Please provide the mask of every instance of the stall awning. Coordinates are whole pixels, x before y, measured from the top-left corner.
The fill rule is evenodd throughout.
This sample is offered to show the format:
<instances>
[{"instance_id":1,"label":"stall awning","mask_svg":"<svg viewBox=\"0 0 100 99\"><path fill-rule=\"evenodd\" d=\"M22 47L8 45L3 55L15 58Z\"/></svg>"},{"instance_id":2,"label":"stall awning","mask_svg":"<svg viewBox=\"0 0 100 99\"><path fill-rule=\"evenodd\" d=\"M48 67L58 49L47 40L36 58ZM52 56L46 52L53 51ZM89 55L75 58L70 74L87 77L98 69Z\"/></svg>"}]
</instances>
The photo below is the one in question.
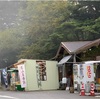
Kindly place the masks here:
<instances>
[{"instance_id":1,"label":"stall awning","mask_svg":"<svg viewBox=\"0 0 100 99\"><path fill-rule=\"evenodd\" d=\"M73 55L70 55L66 56L59 61L58 65L60 65L66 63L72 56Z\"/></svg>"}]
</instances>

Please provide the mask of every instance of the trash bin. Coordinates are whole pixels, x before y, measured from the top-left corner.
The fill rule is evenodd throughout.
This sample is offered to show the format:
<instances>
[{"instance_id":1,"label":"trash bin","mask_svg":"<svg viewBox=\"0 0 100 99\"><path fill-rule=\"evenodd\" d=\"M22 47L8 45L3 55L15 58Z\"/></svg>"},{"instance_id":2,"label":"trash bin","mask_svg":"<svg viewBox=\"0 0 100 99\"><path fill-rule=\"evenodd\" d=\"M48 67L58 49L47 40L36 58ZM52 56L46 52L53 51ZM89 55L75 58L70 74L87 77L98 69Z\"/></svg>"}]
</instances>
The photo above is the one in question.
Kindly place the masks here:
<instances>
[{"instance_id":1,"label":"trash bin","mask_svg":"<svg viewBox=\"0 0 100 99\"><path fill-rule=\"evenodd\" d=\"M20 91L24 91L24 88L21 88L21 85L15 85L16 89L16 90Z\"/></svg>"}]
</instances>

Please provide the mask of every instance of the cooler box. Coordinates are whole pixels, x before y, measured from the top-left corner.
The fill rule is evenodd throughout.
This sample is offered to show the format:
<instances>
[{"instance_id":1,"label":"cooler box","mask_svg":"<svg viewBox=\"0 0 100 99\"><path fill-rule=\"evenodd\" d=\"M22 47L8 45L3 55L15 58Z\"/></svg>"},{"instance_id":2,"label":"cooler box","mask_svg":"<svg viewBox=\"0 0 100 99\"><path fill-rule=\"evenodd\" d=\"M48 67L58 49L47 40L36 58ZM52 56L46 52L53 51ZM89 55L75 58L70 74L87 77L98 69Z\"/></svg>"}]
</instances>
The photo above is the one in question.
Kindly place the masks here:
<instances>
[{"instance_id":1,"label":"cooler box","mask_svg":"<svg viewBox=\"0 0 100 99\"><path fill-rule=\"evenodd\" d=\"M22 86L20 85L16 85L15 84L16 90L21 91L23 91L25 89L20 87Z\"/></svg>"}]
</instances>

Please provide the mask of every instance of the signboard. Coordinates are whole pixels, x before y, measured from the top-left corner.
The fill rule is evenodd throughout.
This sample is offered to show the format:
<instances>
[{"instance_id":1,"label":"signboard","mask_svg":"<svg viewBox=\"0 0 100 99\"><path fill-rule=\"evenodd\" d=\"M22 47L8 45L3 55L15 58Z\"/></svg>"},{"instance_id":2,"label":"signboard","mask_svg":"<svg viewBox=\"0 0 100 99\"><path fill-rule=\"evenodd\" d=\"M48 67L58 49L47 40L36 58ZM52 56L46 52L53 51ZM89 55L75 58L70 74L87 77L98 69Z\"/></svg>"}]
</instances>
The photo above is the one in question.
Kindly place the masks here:
<instances>
[{"instance_id":1,"label":"signboard","mask_svg":"<svg viewBox=\"0 0 100 99\"><path fill-rule=\"evenodd\" d=\"M79 73L80 77L80 82L84 82L85 83L94 81L94 72L93 65L91 64L80 64L79 68L81 69L79 69L80 75Z\"/></svg>"},{"instance_id":2,"label":"signboard","mask_svg":"<svg viewBox=\"0 0 100 99\"><path fill-rule=\"evenodd\" d=\"M74 88L78 88L78 85L76 84L81 84L79 85L83 84L87 84L94 81L94 69L93 64L89 63L85 64L74 64L73 69L74 83ZM85 87L86 89L86 86Z\"/></svg>"},{"instance_id":3,"label":"signboard","mask_svg":"<svg viewBox=\"0 0 100 99\"><path fill-rule=\"evenodd\" d=\"M78 64L74 64L73 67L73 71L74 83L74 89L77 89L78 88L78 84L80 84L80 69L79 71L80 67L79 69L80 65Z\"/></svg>"},{"instance_id":4,"label":"signboard","mask_svg":"<svg viewBox=\"0 0 100 99\"><path fill-rule=\"evenodd\" d=\"M18 65L19 76L21 84L21 87L24 88L26 87L26 77L25 68L24 64L19 64L21 65Z\"/></svg>"},{"instance_id":5,"label":"signboard","mask_svg":"<svg viewBox=\"0 0 100 99\"><path fill-rule=\"evenodd\" d=\"M84 64L84 69L85 67L84 71L85 79L90 82L93 81L94 81L94 69L92 64Z\"/></svg>"},{"instance_id":6,"label":"signboard","mask_svg":"<svg viewBox=\"0 0 100 99\"><path fill-rule=\"evenodd\" d=\"M74 64L73 68L74 80L75 80L79 83L80 82L85 82L83 83L90 82L94 81L94 71L93 64Z\"/></svg>"},{"instance_id":7,"label":"signboard","mask_svg":"<svg viewBox=\"0 0 100 99\"><path fill-rule=\"evenodd\" d=\"M80 64L79 70L80 80L83 80L84 78L84 69L85 71L83 64Z\"/></svg>"},{"instance_id":8,"label":"signboard","mask_svg":"<svg viewBox=\"0 0 100 99\"><path fill-rule=\"evenodd\" d=\"M78 64L74 64L73 67L73 71L74 81L77 81L78 83L78 76L79 78L78 71L79 67L78 69L79 65Z\"/></svg>"}]
</instances>

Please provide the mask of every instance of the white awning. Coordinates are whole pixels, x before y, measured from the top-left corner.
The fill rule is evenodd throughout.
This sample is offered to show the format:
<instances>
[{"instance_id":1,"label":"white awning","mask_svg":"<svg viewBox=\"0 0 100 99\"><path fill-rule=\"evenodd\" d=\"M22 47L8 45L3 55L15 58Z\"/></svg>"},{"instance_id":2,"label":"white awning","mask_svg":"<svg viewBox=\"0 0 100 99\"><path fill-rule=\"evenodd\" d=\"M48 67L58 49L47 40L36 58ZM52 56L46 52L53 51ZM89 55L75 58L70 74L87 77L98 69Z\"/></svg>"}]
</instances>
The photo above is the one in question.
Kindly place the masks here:
<instances>
[{"instance_id":1,"label":"white awning","mask_svg":"<svg viewBox=\"0 0 100 99\"><path fill-rule=\"evenodd\" d=\"M59 61L58 65L60 65L65 63L73 56L71 55L67 56L66 56Z\"/></svg>"}]
</instances>

